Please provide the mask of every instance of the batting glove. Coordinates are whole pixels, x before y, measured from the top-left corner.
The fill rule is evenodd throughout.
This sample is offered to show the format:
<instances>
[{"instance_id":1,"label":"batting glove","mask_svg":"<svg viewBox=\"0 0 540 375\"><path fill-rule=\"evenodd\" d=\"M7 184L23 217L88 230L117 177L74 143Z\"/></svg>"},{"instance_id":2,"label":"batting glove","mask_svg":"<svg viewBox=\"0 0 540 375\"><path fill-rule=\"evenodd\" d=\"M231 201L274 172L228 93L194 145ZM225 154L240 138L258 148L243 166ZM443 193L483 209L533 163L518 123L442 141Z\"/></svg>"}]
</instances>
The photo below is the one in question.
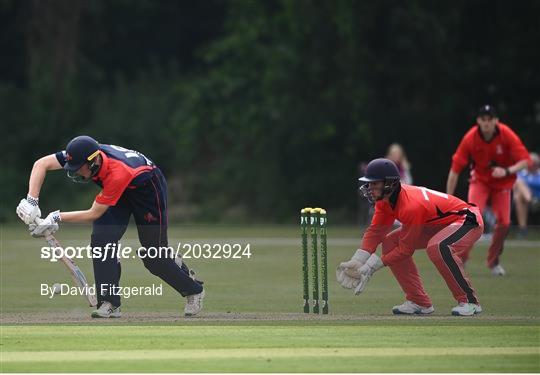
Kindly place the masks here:
<instances>
[{"instance_id":1,"label":"batting glove","mask_svg":"<svg viewBox=\"0 0 540 375\"><path fill-rule=\"evenodd\" d=\"M376 254L372 254L365 264L359 268L360 277L360 281L356 287L354 291L355 295L358 295L362 293L366 287L369 281L375 272L384 266L384 265L380 257L379 258Z\"/></svg>"},{"instance_id":2,"label":"batting glove","mask_svg":"<svg viewBox=\"0 0 540 375\"><path fill-rule=\"evenodd\" d=\"M36 218L35 222L29 225L29 230L33 237L42 237L51 234L55 233L59 228L58 222L60 221L60 211L56 211L52 212L44 219Z\"/></svg>"},{"instance_id":3,"label":"batting glove","mask_svg":"<svg viewBox=\"0 0 540 375\"><path fill-rule=\"evenodd\" d=\"M38 204L40 199L27 195L26 199L22 199L16 209L16 213L23 222L28 225L34 222L35 219L41 217L41 212Z\"/></svg>"}]
</instances>

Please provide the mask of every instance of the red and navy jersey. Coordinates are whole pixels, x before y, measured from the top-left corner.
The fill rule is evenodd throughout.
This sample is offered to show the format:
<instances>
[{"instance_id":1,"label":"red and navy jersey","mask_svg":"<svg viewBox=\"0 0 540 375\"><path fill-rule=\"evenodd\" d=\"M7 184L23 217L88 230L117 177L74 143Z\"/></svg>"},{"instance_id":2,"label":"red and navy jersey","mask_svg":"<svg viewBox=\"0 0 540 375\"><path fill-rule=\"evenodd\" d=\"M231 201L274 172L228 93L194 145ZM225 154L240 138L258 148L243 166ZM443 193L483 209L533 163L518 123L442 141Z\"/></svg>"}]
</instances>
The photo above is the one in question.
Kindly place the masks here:
<instances>
[{"instance_id":1,"label":"red and navy jersey","mask_svg":"<svg viewBox=\"0 0 540 375\"><path fill-rule=\"evenodd\" d=\"M413 254L418 238L427 227L440 228L451 224L463 218L470 206L469 204L454 196L422 187L402 184L400 190L390 198L390 202L383 200L377 201L375 205L375 212L370 225L366 230L362 240L361 248L370 252L374 252L390 230L395 220L399 220L403 224L399 241L399 246L382 257L384 265L392 265Z\"/></svg>"},{"instance_id":2,"label":"red and navy jersey","mask_svg":"<svg viewBox=\"0 0 540 375\"><path fill-rule=\"evenodd\" d=\"M156 168L155 164L141 153L133 150L129 150L119 146L100 144L99 151L102 158L102 164L97 175L93 177L93 181L103 188L97 196L95 200L97 203L114 206L127 188L136 188L143 185L147 180L151 178L153 169ZM57 159L63 167L66 162L66 151L60 151L55 154Z\"/></svg>"},{"instance_id":3,"label":"red and navy jersey","mask_svg":"<svg viewBox=\"0 0 540 375\"><path fill-rule=\"evenodd\" d=\"M522 160L530 160L529 153L518 136L506 125L499 122L496 127L496 131L494 136L489 142L484 139L478 126L474 125L464 136L452 158L452 171L459 174L467 165L471 165L471 181L478 180L496 189L508 189L512 187L516 179L515 173L511 175L501 178L496 178L492 176L492 167L499 166L504 168L510 166Z\"/></svg>"}]
</instances>

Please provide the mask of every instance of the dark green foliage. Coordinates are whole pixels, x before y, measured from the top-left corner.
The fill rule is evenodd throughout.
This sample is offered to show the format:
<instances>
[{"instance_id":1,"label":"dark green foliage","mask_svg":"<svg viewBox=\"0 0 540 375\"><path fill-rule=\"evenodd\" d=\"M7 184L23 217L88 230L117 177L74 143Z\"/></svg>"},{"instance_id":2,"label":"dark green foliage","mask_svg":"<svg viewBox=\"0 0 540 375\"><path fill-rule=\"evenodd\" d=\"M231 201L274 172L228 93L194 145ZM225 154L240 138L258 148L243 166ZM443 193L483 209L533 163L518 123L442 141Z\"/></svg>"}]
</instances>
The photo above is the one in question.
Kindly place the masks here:
<instances>
[{"instance_id":1,"label":"dark green foliage","mask_svg":"<svg viewBox=\"0 0 540 375\"><path fill-rule=\"evenodd\" d=\"M85 2L61 0L48 2L0 1L0 48L5 56L0 61L0 108L4 156L1 219L11 219L18 200L25 195L28 175L34 159L62 148L70 138L85 132L101 141L138 149L155 160L170 178L172 216L200 220L253 220L294 221L298 207L316 204L329 209L334 218L352 220L356 209L358 164L384 154L390 142L402 143L412 163L415 182L443 190L451 156L462 134L473 124L475 107L487 101L498 106L502 121L514 127L531 149L539 149L540 78L536 71L540 65L540 3L536 1L458 1L453 3L421 1L219 1L194 2L112 1ZM66 180L48 180L47 207L66 209L92 201L89 189L82 199ZM466 179L462 175L461 194Z\"/></svg>"}]
</instances>

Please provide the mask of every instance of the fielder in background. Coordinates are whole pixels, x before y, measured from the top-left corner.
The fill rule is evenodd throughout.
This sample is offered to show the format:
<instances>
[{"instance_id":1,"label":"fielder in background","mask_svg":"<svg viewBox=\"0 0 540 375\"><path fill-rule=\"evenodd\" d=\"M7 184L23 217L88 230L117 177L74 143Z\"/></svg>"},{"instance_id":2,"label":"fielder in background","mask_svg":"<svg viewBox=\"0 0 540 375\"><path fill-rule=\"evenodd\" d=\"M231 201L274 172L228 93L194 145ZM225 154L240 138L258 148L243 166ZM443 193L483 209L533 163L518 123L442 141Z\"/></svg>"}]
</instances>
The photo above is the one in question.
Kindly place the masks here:
<instances>
[{"instance_id":1,"label":"fielder in background","mask_svg":"<svg viewBox=\"0 0 540 375\"><path fill-rule=\"evenodd\" d=\"M452 315L469 316L482 312L479 301L468 277L465 273L461 257L463 253L468 253L483 231L482 217L478 208L450 195L422 187L401 184L399 170L393 162L387 159L375 159L368 164L365 176L359 179L363 184L360 189L365 197L375 204L375 213L369 226L364 234L360 247L349 261L341 263L336 272L338 282L345 288L353 289L356 295L362 293L374 273L385 266L389 267L405 294L406 300L403 304L393 307L393 314L430 314L434 312L432 302L425 290L413 258L414 250L426 248L428 256L440 273L458 303L451 311ZM392 225L397 218L403 225L392 231ZM379 244L382 244L382 257L377 256L375 252Z\"/></svg>"},{"instance_id":2,"label":"fielder in background","mask_svg":"<svg viewBox=\"0 0 540 375\"><path fill-rule=\"evenodd\" d=\"M521 140L508 126L500 122L493 106L485 105L479 109L475 125L465 134L452 158L452 163L447 182L447 194L454 194L460 173L468 164L471 170L469 184L468 201L477 205L483 214L487 201L490 200L492 210L496 218L496 224L491 243L488 250L487 265L494 276L502 276L506 273L500 262L500 257L502 253L505 239L508 233L510 225L511 191L515 181L517 172L527 167L530 160L528 152ZM467 261L467 253L463 259Z\"/></svg>"},{"instance_id":3,"label":"fielder in background","mask_svg":"<svg viewBox=\"0 0 540 375\"><path fill-rule=\"evenodd\" d=\"M66 150L40 158L34 163L29 182L29 189L27 197L21 201L16 210L18 215L30 228L33 236L43 236L46 232L55 233L59 228L59 222L81 223L86 222L93 222L91 241L92 248L99 247L103 249L109 244L116 245L126 231L131 215L133 215L137 227L140 243L145 248L167 246L167 184L162 172L152 161L139 152L112 145L99 144L93 138L86 136L78 136L68 143ZM41 219L38 199L47 171L63 169L67 171L68 177L76 182L87 182L92 181L102 188L89 210L63 212L57 211L51 212L45 219ZM143 257L144 266L153 274L159 277L186 298L184 313L188 316L197 314L202 308L204 293L201 283L196 281L185 264L179 265L174 258L162 255L155 257ZM103 259L93 259L98 307L91 315L95 318L120 318L120 294L100 294L102 284L106 290L114 290L108 285L119 286L121 271L119 259L103 252Z\"/></svg>"}]
</instances>

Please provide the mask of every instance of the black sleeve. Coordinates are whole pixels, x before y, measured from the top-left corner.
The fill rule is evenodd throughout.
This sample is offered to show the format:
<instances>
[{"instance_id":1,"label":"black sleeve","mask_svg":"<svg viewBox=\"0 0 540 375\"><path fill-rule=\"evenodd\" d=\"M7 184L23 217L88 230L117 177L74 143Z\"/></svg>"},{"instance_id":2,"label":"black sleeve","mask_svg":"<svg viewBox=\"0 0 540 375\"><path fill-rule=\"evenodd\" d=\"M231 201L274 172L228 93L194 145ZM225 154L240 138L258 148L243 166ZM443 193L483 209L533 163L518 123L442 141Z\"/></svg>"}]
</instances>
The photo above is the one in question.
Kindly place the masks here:
<instances>
[{"instance_id":1,"label":"black sleeve","mask_svg":"<svg viewBox=\"0 0 540 375\"><path fill-rule=\"evenodd\" d=\"M66 152L64 151L58 151L60 152L56 152L55 155L58 161L62 167L66 164Z\"/></svg>"}]
</instances>

